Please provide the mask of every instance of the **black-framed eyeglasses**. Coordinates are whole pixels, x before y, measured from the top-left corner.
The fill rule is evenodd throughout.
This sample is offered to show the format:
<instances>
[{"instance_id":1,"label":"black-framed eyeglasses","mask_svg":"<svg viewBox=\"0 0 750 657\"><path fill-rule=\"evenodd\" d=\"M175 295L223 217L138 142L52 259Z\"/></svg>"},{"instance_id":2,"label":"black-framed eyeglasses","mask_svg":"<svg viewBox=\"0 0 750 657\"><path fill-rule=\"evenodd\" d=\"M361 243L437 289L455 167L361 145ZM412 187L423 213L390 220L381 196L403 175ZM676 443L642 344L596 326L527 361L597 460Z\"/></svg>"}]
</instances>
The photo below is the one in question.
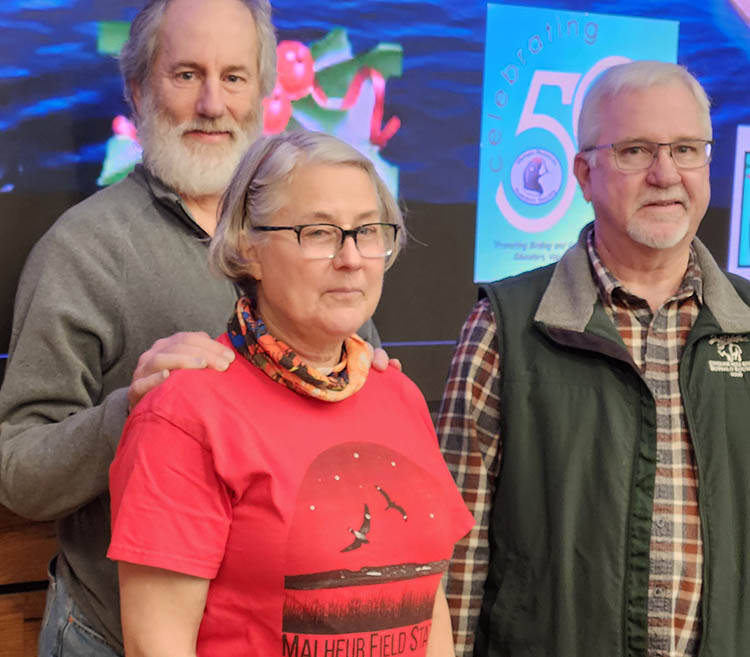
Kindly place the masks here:
<instances>
[{"instance_id":1,"label":"black-framed eyeglasses","mask_svg":"<svg viewBox=\"0 0 750 657\"><path fill-rule=\"evenodd\" d=\"M673 142L657 142L642 140L633 140L588 147L581 152L588 152L605 149L612 149L617 168L623 171L636 171L648 169L656 158L661 147L667 147L675 166L682 169L697 169L710 163L714 142L710 140L694 139L684 139Z\"/></svg>"},{"instance_id":2,"label":"black-framed eyeglasses","mask_svg":"<svg viewBox=\"0 0 750 657\"><path fill-rule=\"evenodd\" d=\"M364 224L352 229L344 229L337 225L328 223L319 223L290 226L252 226L253 230L266 232L291 230L295 232L303 255L307 259L333 259L343 246L346 237L352 237L361 257L372 258L390 257L394 249L399 226L393 223L385 223L377 222Z\"/></svg>"}]
</instances>

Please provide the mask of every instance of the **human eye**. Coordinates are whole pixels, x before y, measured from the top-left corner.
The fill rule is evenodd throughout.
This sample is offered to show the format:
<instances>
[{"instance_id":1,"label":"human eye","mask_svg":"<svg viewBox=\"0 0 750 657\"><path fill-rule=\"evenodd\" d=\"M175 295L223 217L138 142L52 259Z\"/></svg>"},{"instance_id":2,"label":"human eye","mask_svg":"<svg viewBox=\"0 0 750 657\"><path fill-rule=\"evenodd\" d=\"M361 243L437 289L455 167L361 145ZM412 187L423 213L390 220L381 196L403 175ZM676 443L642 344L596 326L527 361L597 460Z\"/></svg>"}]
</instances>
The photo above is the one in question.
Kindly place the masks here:
<instances>
[{"instance_id":1,"label":"human eye","mask_svg":"<svg viewBox=\"0 0 750 657\"><path fill-rule=\"evenodd\" d=\"M222 71L222 83L230 90L236 91L244 89L252 79L251 72L244 67L232 67Z\"/></svg>"},{"instance_id":2,"label":"human eye","mask_svg":"<svg viewBox=\"0 0 750 657\"><path fill-rule=\"evenodd\" d=\"M364 238L373 237L379 234L381 230L381 225L377 223L372 223L370 224L365 224L357 228L357 232L359 236Z\"/></svg>"},{"instance_id":3,"label":"human eye","mask_svg":"<svg viewBox=\"0 0 750 657\"><path fill-rule=\"evenodd\" d=\"M306 239L320 241L325 241L335 237L336 229L332 226L321 224L314 224L302 227L301 235Z\"/></svg>"},{"instance_id":4,"label":"human eye","mask_svg":"<svg viewBox=\"0 0 750 657\"><path fill-rule=\"evenodd\" d=\"M699 146L698 142L692 141L684 141L682 142L678 142L672 145L672 151L678 153L681 155L686 155L693 156L697 154L699 150Z\"/></svg>"},{"instance_id":5,"label":"human eye","mask_svg":"<svg viewBox=\"0 0 750 657\"><path fill-rule=\"evenodd\" d=\"M175 78L179 81L185 81L183 82L192 81L195 77L194 71L188 70L179 70L175 72Z\"/></svg>"},{"instance_id":6,"label":"human eye","mask_svg":"<svg viewBox=\"0 0 750 657\"><path fill-rule=\"evenodd\" d=\"M653 147L644 142L624 142L626 143L617 144L616 147L617 154L626 157L638 157L652 153Z\"/></svg>"}]
</instances>

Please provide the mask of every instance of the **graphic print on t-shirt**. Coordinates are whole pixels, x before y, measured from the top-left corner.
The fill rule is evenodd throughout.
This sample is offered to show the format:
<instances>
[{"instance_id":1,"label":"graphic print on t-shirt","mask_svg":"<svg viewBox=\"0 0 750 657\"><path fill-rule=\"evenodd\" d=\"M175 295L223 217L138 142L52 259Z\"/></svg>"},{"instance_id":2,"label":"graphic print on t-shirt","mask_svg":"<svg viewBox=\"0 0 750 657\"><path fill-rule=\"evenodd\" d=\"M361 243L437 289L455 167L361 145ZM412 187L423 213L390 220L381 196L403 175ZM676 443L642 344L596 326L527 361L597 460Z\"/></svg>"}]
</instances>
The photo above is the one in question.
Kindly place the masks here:
<instances>
[{"instance_id":1,"label":"graphic print on t-shirt","mask_svg":"<svg viewBox=\"0 0 750 657\"><path fill-rule=\"evenodd\" d=\"M428 471L399 452L373 443L344 443L321 453L311 464L300 487L287 545L282 648L282 657L384 657L388 655L423 655L429 635L435 592L453 548L448 510L456 506L453 498Z\"/></svg>"}]
</instances>

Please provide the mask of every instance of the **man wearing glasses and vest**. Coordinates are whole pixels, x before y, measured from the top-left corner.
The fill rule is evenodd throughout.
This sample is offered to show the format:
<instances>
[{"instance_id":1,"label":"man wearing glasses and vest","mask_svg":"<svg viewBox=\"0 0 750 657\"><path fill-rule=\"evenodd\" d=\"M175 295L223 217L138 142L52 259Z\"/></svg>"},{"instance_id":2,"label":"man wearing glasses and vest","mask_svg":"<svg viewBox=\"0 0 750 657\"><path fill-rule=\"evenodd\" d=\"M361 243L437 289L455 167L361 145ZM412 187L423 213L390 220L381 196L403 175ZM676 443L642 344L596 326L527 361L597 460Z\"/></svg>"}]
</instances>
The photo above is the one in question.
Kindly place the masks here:
<instances>
[{"instance_id":1,"label":"man wearing glasses and vest","mask_svg":"<svg viewBox=\"0 0 750 657\"><path fill-rule=\"evenodd\" d=\"M438 429L446 459L479 524L456 548L447 587L459 655L575 657L746 655L750 641L750 497L750 283L724 273L695 235L709 203L712 136L708 98L696 79L679 65L643 61L612 67L594 83L584 102L578 126L580 149L573 166L584 196L593 206L594 220L557 264L488 285L463 327L446 387Z\"/></svg>"}]
</instances>

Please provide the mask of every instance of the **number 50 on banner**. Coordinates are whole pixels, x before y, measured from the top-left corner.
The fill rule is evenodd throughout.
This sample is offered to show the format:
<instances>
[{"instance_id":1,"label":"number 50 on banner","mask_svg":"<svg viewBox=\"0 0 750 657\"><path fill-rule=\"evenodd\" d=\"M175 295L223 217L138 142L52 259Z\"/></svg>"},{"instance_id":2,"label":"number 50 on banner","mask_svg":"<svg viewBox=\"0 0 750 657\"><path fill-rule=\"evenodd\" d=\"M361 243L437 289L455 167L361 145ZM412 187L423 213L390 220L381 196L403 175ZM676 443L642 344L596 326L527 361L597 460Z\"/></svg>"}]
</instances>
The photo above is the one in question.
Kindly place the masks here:
<instances>
[{"instance_id":1,"label":"number 50 on banner","mask_svg":"<svg viewBox=\"0 0 750 657\"><path fill-rule=\"evenodd\" d=\"M583 199L572 172L577 140L577 124L585 94L596 77L609 67L635 59L676 60L678 31L677 22L488 4L488 12L475 259L475 282L492 280L556 261L576 238L580 228L592 219L591 211Z\"/></svg>"}]
</instances>

